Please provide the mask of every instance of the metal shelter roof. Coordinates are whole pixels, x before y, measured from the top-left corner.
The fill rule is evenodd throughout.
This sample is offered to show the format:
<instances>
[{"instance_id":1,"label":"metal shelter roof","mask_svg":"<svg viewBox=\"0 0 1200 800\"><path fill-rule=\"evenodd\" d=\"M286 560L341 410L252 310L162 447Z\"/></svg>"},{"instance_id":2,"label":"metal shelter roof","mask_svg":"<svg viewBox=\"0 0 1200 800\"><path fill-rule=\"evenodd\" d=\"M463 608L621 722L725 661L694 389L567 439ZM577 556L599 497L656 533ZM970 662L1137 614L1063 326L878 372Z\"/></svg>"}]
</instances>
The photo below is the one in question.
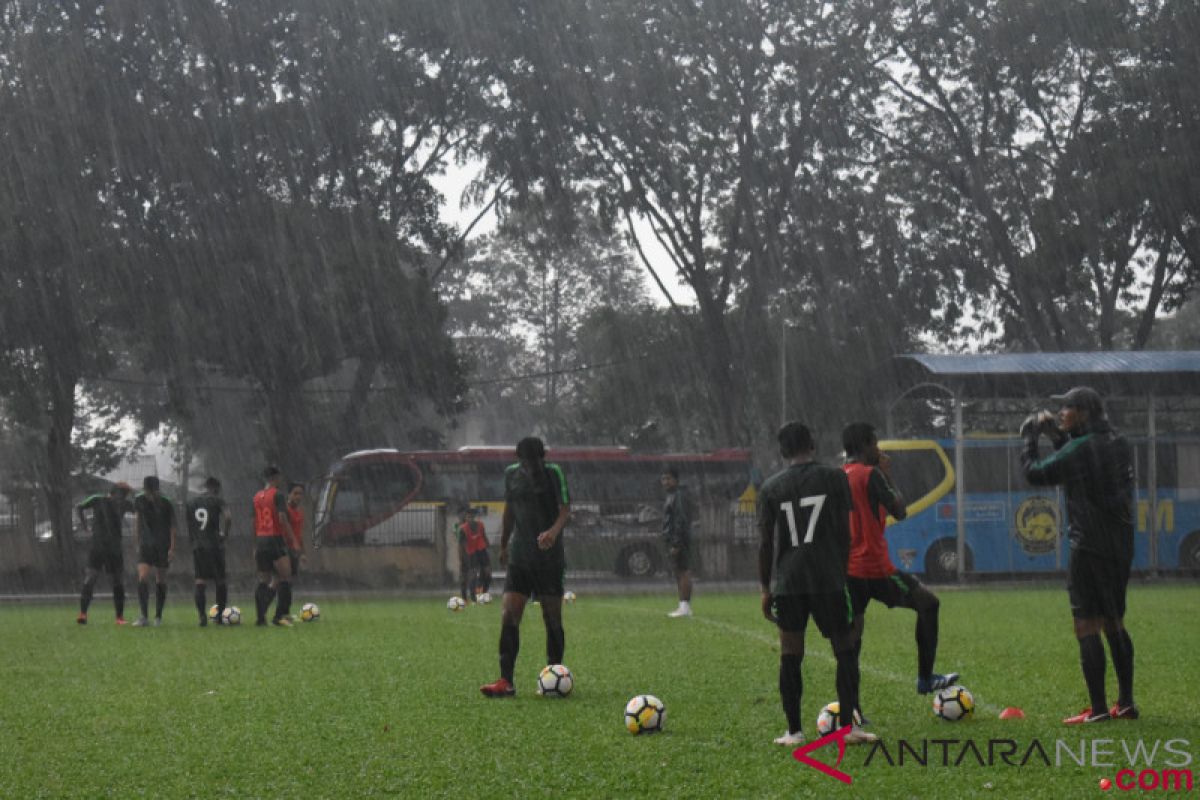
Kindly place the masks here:
<instances>
[{"instance_id":1,"label":"metal shelter roof","mask_svg":"<svg viewBox=\"0 0 1200 800\"><path fill-rule=\"evenodd\" d=\"M1149 394L1178 395L1200 392L1200 351L1137 351L1133 352L1079 352L980 354L903 354L896 357L898 377L902 388L914 389L922 384L939 384L969 396L1012 397L1044 397L1078 385L1089 385L1106 395L1144 397Z\"/></svg>"}]
</instances>

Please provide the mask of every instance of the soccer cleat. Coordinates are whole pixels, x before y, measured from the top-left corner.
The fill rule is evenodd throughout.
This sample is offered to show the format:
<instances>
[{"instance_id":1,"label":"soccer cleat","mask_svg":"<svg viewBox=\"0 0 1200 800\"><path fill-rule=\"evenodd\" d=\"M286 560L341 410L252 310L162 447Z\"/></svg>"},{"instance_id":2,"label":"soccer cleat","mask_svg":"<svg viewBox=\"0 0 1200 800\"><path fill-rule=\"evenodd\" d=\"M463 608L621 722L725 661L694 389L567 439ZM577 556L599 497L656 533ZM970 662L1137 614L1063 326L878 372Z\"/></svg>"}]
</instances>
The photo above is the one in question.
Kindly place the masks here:
<instances>
[{"instance_id":1,"label":"soccer cleat","mask_svg":"<svg viewBox=\"0 0 1200 800\"><path fill-rule=\"evenodd\" d=\"M846 745L871 743L877 741L879 737L876 734L865 731L858 725L854 725L844 738Z\"/></svg>"},{"instance_id":2,"label":"soccer cleat","mask_svg":"<svg viewBox=\"0 0 1200 800\"><path fill-rule=\"evenodd\" d=\"M690 607L685 607L681 606L666 615L670 618L677 618L692 617L692 612Z\"/></svg>"},{"instance_id":3,"label":"soccer cleat","mask_svg":"<svg viewBox=\"0 0 1200 800\"><path fill-rule=\"evenodd\" d=\"M256 626L260 626L264 627L267 626L267 621L264 619L259 618L261 619L256 620Z\"/></svg>"},{"instance_id":4,"label":"soccer cleat","mask_svg":"<svg viewBox=\"0 0 1200 800\"><path fill-rule=\"evenodd\" d=\"M139 617L131 624L135 627L144 627L149 626L149 621L145 616Z\"/></svg>"},{"instance_id":5,"label":"soccer cleat","mask_svg":"<svg viewBox=\"0 0 1200 800\"><path fill-rule=\"evenodd\" d=\"M115 624L119 626L124 626L129 624L122 615L115 618Z\"/></svg>"},{"instance_id":6,"label":"soccer cleat","mask_svg":"<svg viewBox=\"0 0 1200 800\"><path fill-rule=\"evenodd\" d=\"M293 623L288 616L284 616L273 620L273 624L276 626L285 627L292 627Z\"/></svg>"},{"instance_id":7,"label":"soccer cleat","mask_svg":"<svg viewBox=\"0 0 1200 800\"><path fill-rule=\"evenodd\" d=\"M512 683L503 677L492 683L480 686L481 693L488 697L509 697L515 695L515 688Z\"/></svg>"},{"instance_id":8,"label":"soccer cleat","mask_svg":"<svg viewBox=\"0 0 1200 800\"><path fill-rule=\"evenodd\" d=\"M1093 714L1091 708L1086 708L1079 714L1064 719L1062 723L1067 725L1086 724L1110 721L1112 718L1108 712L1102 712L1097 714Z\"/></svg>"},{"instance_id":9,"label":"soccer cleat","mask_svg":"<svg viewBox=\"0 0 1200 800\"><path fill-rule=\"evenodd\" d=\"M773 743L786 746L797 746L805 744L806 738L802 731L793 732L786 732L781 736L774 739Z\"/></svg>"},{"instance_id":10,"label":"soccer cleat","mask_svg":"<svg viewBox=\"0 0 1200 800\"><path fill-rule=\"evenodd\" d=\"M917 694L928 694L948 687L954 684L959 678L959 673L952 672L944 675L935 673L926 678L918 678L917 683Z\"/></svg>"},{"instance_id":11,"label":"soccer cleat","mask_svg":"<svg viewBox=\"0 0 1200 800\"><path fill-rule=\"evenodd\" d=\"M199 620L199 627L206 627L208 624L208 620L206 616L201 616Z\"/></svg>"},{"instance_id":12,"label":"soccer cleat","mask_svg":"<svg viewBox=\"0 0 1200 800\"><path fill-rule=\"evenodd\" d=\"M871 724L869 719L863 715L860 708L855 710L855 724L859 727L865 728Z\"/></svg>"},{"instance_id":13,"label":"soccer cleat","mask_svg":"<svg viewBox=\"0 0 1200 800\"><path fill-rule=\"evenodd\" d=\"M1118 702L1113 705L1109 711L1109 716L1113 719L1137 720L1140 715L1138 708L1132 703L1123 706Z\"/></svg>"},{"instance_id":14,"label":"soccer cleat","mask_svg":"<svg viewBox=\"0 0 1200 800\"><path fill-rule=\"evenodd\" d=\"M154 627L158 627L162 625L162 618L156 616L153 621L153 625Z\"/></svg>"},{"instance_id":15,"label":"soccer cleat","mask_svg":"<svg viewBox=\"0 0 1200 800\"><path fill-rule=\"evenodd\" d=\"M76 622L81 625L86 625L88 620L86 612L80 612L77 617Z\"/></svg>"}]
</instances>

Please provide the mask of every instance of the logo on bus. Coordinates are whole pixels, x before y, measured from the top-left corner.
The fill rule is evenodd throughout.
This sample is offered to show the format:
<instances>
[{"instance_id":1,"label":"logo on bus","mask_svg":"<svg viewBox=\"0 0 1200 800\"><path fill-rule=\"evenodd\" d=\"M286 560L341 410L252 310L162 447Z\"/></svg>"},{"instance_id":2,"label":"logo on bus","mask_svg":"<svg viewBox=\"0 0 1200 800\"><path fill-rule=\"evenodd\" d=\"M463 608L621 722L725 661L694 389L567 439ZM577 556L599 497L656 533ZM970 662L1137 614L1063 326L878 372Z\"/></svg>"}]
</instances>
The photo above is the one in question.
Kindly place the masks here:
<instances>
[{"instance_id":1,"label":"logo on bus","mask_svg":"<svg viewBox=\"0 0 1200 800\"><path fill-rule=\"evenodd\" d=\"M1025 500L1017 509L1015 519L1015 535L1023 550L1027 553L1033 555L1045 554L1054 551L1059 529L1059 520L1057 504L1050 498L1039 496L1034 496Z\"/></svg>"}]
</instances>

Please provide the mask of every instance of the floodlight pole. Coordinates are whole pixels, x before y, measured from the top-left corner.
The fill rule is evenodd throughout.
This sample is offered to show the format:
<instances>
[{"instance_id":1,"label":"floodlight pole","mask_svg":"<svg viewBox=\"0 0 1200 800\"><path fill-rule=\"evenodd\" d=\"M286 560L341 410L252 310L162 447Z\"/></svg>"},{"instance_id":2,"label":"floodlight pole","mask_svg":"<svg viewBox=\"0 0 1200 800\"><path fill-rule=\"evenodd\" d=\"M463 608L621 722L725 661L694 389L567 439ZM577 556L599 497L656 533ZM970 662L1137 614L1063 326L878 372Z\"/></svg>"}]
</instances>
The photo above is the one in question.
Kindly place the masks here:
<instances>
[{"instance_id":1,"label":"floodlight pole","mask_svg":"<svg viewBox=\"0 0 1200 800\"><path fill-rule=\"evenodd\" d=\"M1157 464L1157 430L1155 393L1151 391L1147 396L1148 416L1147 432L1148 436L1147 468L1148 498L1147 510L1148 514L1147 532L1149 537L1149 561L1151 570L1157 572L1159 564L1158 553L1158 504L1157 491L1158 487ZM1135 500L1135 521L1137 516Z\"/></svg>"}]
</instances>

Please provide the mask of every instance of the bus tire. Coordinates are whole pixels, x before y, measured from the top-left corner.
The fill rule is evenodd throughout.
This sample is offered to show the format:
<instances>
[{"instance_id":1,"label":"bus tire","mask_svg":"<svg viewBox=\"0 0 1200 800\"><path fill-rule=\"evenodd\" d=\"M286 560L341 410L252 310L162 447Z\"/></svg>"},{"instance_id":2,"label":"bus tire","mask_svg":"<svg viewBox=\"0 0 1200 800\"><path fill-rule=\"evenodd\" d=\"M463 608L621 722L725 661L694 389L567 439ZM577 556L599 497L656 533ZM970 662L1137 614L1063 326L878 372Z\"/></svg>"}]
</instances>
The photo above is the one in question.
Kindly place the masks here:
<instances>
[{"instance_id":1,"label":"bus tire","mask_svg":"<svg viewBox=\"0 0 1200 800\"><path fill-rule=\"evenodd\" d=\"M925 559L925 577L927 581L937 583L954 582L958 577L958 567L957 540L953 538L943 538L934 542L927 551ZM968 545L964 550L965 562L965 572L971 572L973 568L973 554Z\"/></svg>"},{"instance_id":2,"label":"bus tire","mask_svg":"<svg viewBox=\"0 0 1200 800\"><path fill-rule=\"evenodd\" d=\"M1178 557L1179 568L1185 570L1200 570L1200 530L1190 532L1184 539L1180 546Z\"/></svg>"},{"instance_id":3,"label":"bus tire","mask_svg":"<svg viewBox=\"0 0 1200 800\"><path fill-rule=\"evenodd\" d=\"M619 554L615 569L616 573L621 577L648 578L657 573L659 569L659 557L653 546L646 544L639 544L626 547Z\"/></svg>"}]
</instances>

